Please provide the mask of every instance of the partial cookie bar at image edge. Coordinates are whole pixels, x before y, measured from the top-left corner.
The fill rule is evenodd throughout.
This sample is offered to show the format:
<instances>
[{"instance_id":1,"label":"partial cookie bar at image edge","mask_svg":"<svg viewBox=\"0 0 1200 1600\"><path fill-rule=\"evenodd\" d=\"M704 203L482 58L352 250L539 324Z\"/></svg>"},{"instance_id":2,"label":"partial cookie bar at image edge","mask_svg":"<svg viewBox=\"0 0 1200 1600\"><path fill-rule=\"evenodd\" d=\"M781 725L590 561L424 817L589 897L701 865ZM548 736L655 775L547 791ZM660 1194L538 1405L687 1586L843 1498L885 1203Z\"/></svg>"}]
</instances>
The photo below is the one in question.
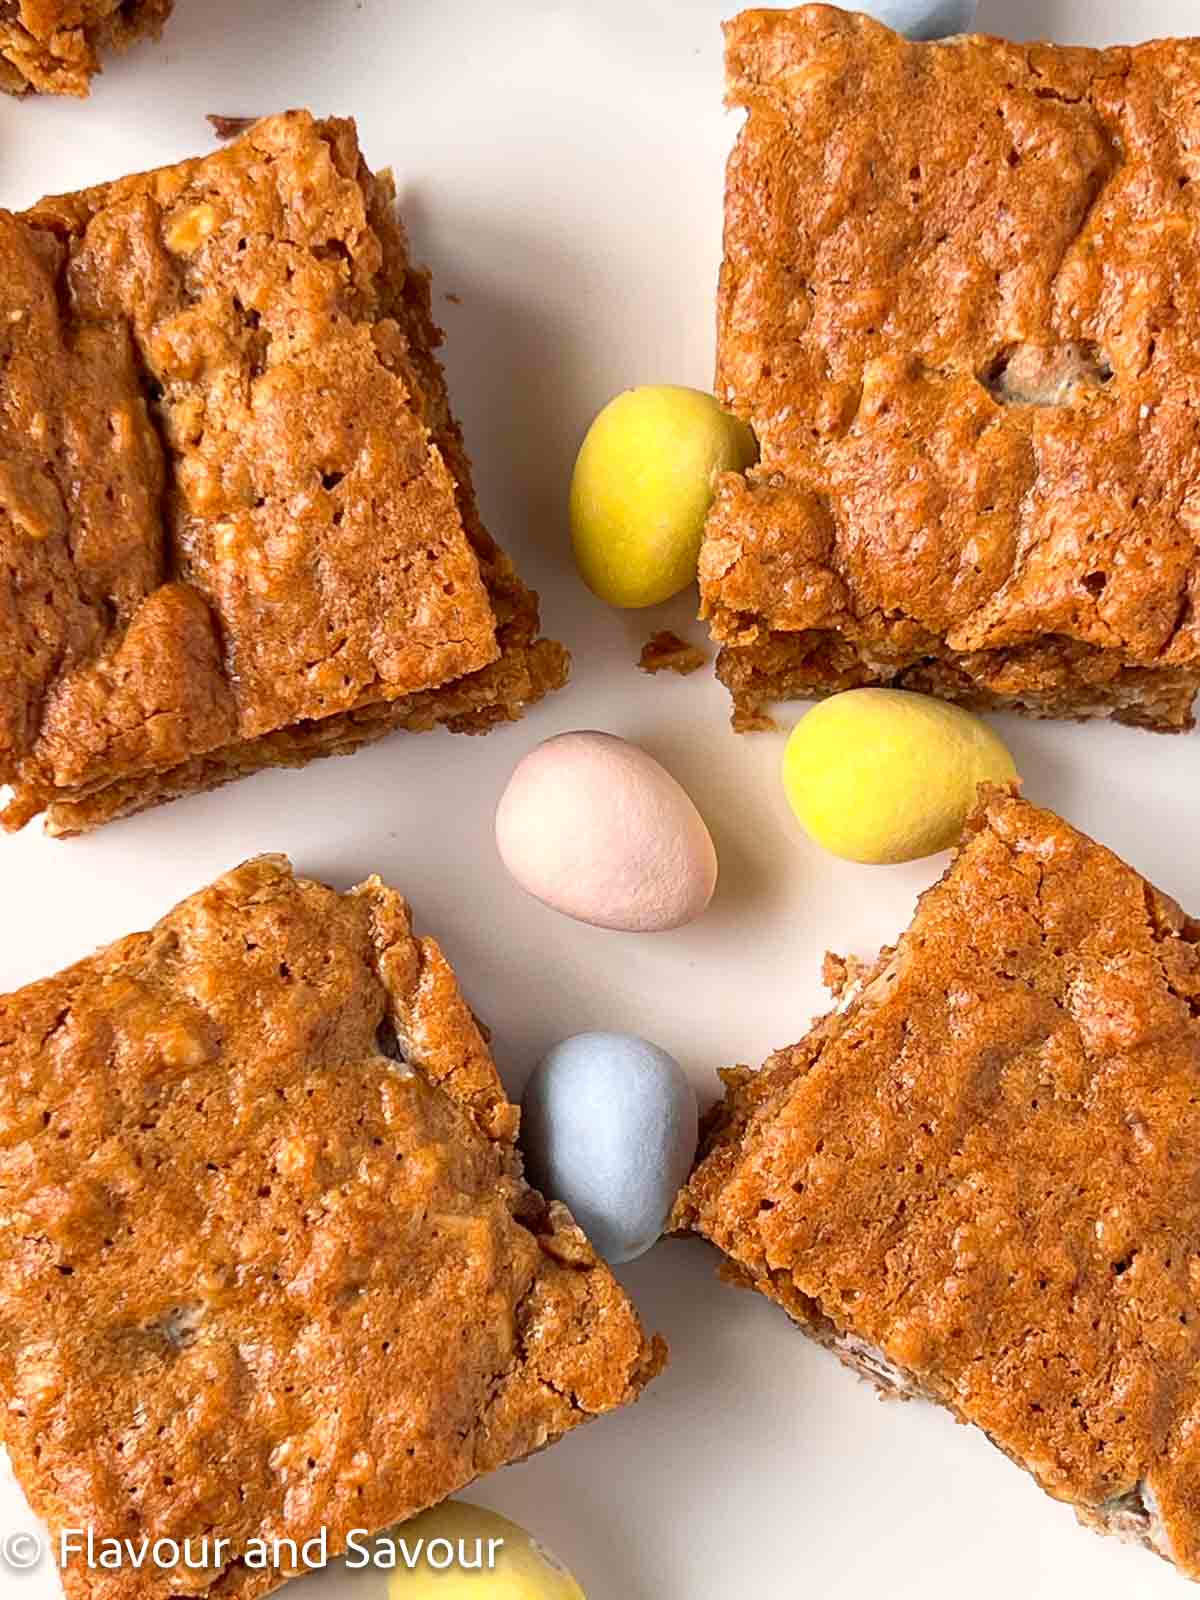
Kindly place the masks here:
<instances>
[{"instance_id":1,"label":"partial cookie bar at image edge","mask_svg":"<svg viewBox=\"0 0 1200 1600\"><path fill-rule=\"evenodd\" d=\"M254 859L184 901L157 924L0 1001L0 1103L23 1156L0 1175L0 1385L7 1449L18 1481L49 1530L93 1528L107 1538L228 1541L220 1567L204 1574L70 1566L62 1574L67 1600L168 1600L198 1590L221 1600L258 1600L291 1575L238 1559L255 1542L328 1536L330 1555L343 1550L350 1529L381 1531L637 1396L666 1361L663 1343L644 1335L633 1307L567 1211L525 1184L515 1141L519 1112L507 1100L482 1033L437 942L413 934L407 903L375 877L345 895L295 875L283 856Z\"/></svg>"},{"instance_id":2,"label":"partial cookie bar at image edge","mask_svg":"<svg viewBox=\"0 0 1200 1600\"><path fill-rule=\"evenodd\" d=\"M748 113L728 165L715 394L753 427L762 451L757 467L722 479L700 556L701 596L740 728L757 726L770 703L878 683L932 693L978 710L1005 709L1054 718L1106 717L1163 732L1189 729L1200 676L1200 405L1200 288L1192 265L1200 220L1194 153L1200 140L1200 40L1172 40L1098 51L970 36L913 44L865 16L817 5L744 12L726 27L728 101Z\"/></svg>"},{"instance_id":3,"label":"partial cookie bar at image edge","mask_svg":"<svg viewBox=\"0 0 1200 1600\"><path fill-rule=\"evenodd\" d=\"M805 1332L888 1393L932 1399L977 1428L1088 1525L1141 1543L1200 1578L1200 1456L1191 1422L1200 1406L1200 1294L1193 1243L1200 1225L1200 924L1113 854L1050 813L995 789L974 816L956 858L940 882L922 896L911 927L869 967L828 958L825 972L840 1002L799 1044L775 1053L760 1070L732 1069L702 1137L701 1157L676 1206L672 1225L704 1235L727 1256L726 1275L776 1301Z\"/></svg>"},{"instance_id":4,"label":"partial cookie bar at image edge","mask_svg":"<svg viewBox=\"0 0 1200 1600\"><path fill-rule=\"evenodd\" d=\"M103 58L110 53L124 50L144 38L158 38L173 9L174 0L63 0L10 0L0 8L0 90L16 95L35 93L87 96L93 77L102 71Z\"/></svg>"},{"instance_id":5,"label":"partial cookie bar at image edge","mask_svg":"<svg viewBox=\"0 0 1200 1600\"><path fill-rule=\"evenodd\" d=\"M51 834L66 835L257 770L348 752L395 729L482 732L511 719L567 679L567 652L539 635L538 603L479 520L468 460L438 358L428 275L411 264L390 178L366 170L352 123L295 112L263 120L216 154L0 216L0 311L6 347L7 411L0 421L0 622L13 647L0 661L0 780L14 791L2 822L15 829L44 811Z\"/></svg>"}]
</instances>

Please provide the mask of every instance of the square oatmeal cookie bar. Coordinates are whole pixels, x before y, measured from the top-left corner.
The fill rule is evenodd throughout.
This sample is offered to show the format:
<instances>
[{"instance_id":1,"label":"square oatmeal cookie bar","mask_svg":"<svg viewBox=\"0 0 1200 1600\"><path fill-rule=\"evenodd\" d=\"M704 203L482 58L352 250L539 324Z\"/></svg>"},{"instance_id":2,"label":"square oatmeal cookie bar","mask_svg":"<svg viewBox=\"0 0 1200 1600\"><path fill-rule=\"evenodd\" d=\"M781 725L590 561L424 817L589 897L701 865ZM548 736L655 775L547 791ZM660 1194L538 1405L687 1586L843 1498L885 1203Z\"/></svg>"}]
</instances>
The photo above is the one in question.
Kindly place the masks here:
<instances>
[{"instance_id":1,"label":"square oatmeal cookie bar","mask_svg":"<svg viewBox=\"0 0 1200 1600\"><path fill-rule=\"evenodd\" d=\"M800 1044L775 1054L761 1072L732 1070L674 1222L704 1234L729 1255L732 1276L780 1303L804 1330L887 1390L930 1397L978 1428L1090 1526L1140 1540L1200 1579L1200 925L1113 855L1046 811L994 791L973 819L958 856L940 883L923 896L911 927Z\"/></svg>"},{"instance_id":2,"label":"square oatmeal cookie bar","mask_svg":"<svg viewBox=\"0 0 1200 1600\"><path fill-rule=\"evenodd\" d=\"M328 1527L331 1550L342 1549L349 1529L382 1529L453 1493L481 1473L529 1454L591 1417L635 1399L666 1353L643 1335L631 1305L562 1206L547 1204L523 1182L514 1142L518 1113L506 1100L485 1042L436 943L412 936L406 903L374 877L348 895L294 877L285 858L260 857L179 905L151 931L131 936L51 979L0 1000L0 1087L5 1153L0 1175L0 1387L8 1453L33 1506L54 1530L92 1527L98 1539L227 1540L224 1557L205 1572L63 1570L69 1600L252 1600L288 1577L240 1559L252 1540L309 1540Z\"/></svg>"},{"instance_id":3,"label":"square oatmeal cookie bar","mask_svg":"<svg viewBox=\"0 0 1200 1600\"><path fill-rule=\"evenodd\" d=\"M157 37L173 8L173 0L0 0L0 89L16 94L38 92L86 96L92 77L101 71L100 57L110 50L122 50L143 36Z\"/></svg>"},{"instance_id":4,"label":"square oatmeal cookie bar","mask_svg":"<svg viewBox=\"0 0 1200 1600\"><path fill-rule=\"evenodd\" d=\"M0 212L0 336L5 374L0 434L0 780L14 791L3 822L17 828L44 809L51 833L67 834L254 770L351 750L396 728L482 730L511 718L566 678L566 652L538 636L537 602L480 524L461 434L449 408L426 275L411 267L389 180L366 171L352 124L296 112L268 119L213 156L39 204L21 215Z\"/></svg>"},{"instance_id":5,"label":"square oatmeal cookie bar","mask_svg":"<svg viewBox=\"0 0 1200 1600\"><path fill-rule=\"evenodd\" d=\"M1016 44L979 36L912 44L866 17L815 4L790 11L746 11L727 28L729 101L749 113L729 164L716 393L756 429L762 460L747 476L723 480L701 555L702 608L723 648L718 671L733 693L736 725L753 726L768 702L878 683L923 690L977 708L1004 707L1052 717L1107 716L1165 731L1189 727L1200 674L1200 559L1200 280L1194 268L1200 205L1200 41L1172 40L1108 51Z\"/></svg>"}]
</instances>

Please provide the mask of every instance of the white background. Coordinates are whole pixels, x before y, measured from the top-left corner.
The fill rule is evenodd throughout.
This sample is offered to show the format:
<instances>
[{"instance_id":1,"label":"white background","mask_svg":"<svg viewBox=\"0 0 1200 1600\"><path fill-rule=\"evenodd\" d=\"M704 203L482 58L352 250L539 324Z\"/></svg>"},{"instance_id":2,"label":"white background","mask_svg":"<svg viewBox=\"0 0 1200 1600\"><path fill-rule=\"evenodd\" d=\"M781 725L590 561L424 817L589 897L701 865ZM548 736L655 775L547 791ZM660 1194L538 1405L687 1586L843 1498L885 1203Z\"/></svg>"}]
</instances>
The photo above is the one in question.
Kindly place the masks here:
<instances>
[{"instance_id":1,"label":"white background","mask_svg":"<svg viewBox=\"0 0 1200 1600\"><path fill-rule=\"evenodd\" d=\"M9 206L209 149L206 113L257 114L296 105L357 115L368 160L395 168L417 252L433 266L453 396L464 421L487 520L543 595L545 624L576 656L572 685L518 726L483 739L402 735L357 757L254 779L63 844L27 833L0 842L0 991L17 987L156 917L180 897L257 850L287 850L301 869L345 887L375 869L402 889L447 948L475 1007L494 1027L498 1057L513 1095L551 1042L594 1026L645 1033L681 1058L707 1101L721 1064L751 1062L800 1036L825 1001L817 976L825 949L871 953L900 930L941 861L885 870L839 864L808 845L789 817L776 776L784 735L733 736L725 694L710 676L647 678L633 664L652 628L670 624L701 640L690 597L651 613L613 613L589 596L573 573L563 516L570 466L586 422L613 391L640 382L710 383L724 159L736 125L721 109L720 2L693 0L182 0L163 42L110 67L89 103L0 103L0 199ZM641 1404L478 1486L474 1495L523 1521L570 1561L592 1600L714 1600L736 1594L849 1600L1021 1595L1026 1600L1180 1595L1180 1579L1152 1557L1087 1533L976 1434L921 1406L884 1405L765 1303L716 1283L716 1256L700 1243L665 1243L621 1274L649 1324L669 1337L673 1364ZM636 739L690 788L717 840L723 876L711 913L695 928L665 936L621 936L572 924L524 898L502 871L490 838L493 807L516 760L550 733L594 726ZM1095 833L1193 909L1200 907L1200 866L1192 847L1200 742L1124 730L1001 720L1033 796ZM982 23L990 31L1094 44L1196 29L1192 0L983 0ZM305 1600L383 1597L380 1575L308 1578ZM0 1579L2 1600L54 1600L58 1581L48 1570ZM29 1521L20 1495L0 1466L0 1533Z\"/></svg>"}]
</instances>

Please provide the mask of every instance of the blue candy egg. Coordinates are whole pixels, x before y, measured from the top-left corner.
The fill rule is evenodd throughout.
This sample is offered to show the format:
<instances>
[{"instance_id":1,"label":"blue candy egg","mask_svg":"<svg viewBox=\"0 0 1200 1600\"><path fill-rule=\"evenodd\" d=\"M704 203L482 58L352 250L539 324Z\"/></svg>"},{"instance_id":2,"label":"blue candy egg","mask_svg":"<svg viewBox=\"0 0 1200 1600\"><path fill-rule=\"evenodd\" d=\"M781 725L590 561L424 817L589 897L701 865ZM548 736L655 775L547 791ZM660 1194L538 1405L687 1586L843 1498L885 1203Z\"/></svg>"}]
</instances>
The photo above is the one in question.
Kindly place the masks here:
<instances>
[{"instance_id":1,"label":"blue candy egg","mask_svg":"<svg viewBox=\"0 0 1200 1600\"><path fill-rule=\"evenodd\" d=\"M978 0L867 0L852 6L915 40L929 40L972 31L976 23Z\"/></svg>"},{"instance_id":2,"label":"blue candy egg","mask_svg":"<svg viewBox=\"0 0 1200 1600\"><path fill-rule=\"evenodd\" d=\"M592 1031L571 1037L553 1047L533 1072L522 1102L522 1141L529 1179L548 1197L565 1202L599 1253L612 1264L628 1262L645 1253L660 1237L676 1195L689 1173L698 1143L698 1109L695 1093L678 1063L662 1049L636 1036Z\"/></svg>"}]
</instances>

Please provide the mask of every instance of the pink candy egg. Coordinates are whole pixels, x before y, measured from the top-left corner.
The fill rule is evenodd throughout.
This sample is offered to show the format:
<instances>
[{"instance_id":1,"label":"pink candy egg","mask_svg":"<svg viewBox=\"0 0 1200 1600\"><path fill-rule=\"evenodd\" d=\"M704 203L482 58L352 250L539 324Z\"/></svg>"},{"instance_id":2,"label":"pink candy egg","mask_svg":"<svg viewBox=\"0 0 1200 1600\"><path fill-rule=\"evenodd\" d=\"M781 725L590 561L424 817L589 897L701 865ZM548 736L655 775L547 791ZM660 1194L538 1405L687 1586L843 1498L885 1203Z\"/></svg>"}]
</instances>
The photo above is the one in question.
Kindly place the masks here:
<instances>
[{"instance_id":1,"label":"pink candy egg","mask_svg":"<svg viewBox=\"0 0 1200 1600\"><path fill-rule=\"evenodd\" d=\"M572 732L547 740L522 760L513 773L496 812L496 838L502 861L518 884L530 894L564 915L599 927L634 932L666 931L694 921L708 906L717 882L718 863L710 833L691 799L674 778L646 752L620 738L600 732Z\"/></svg>"}]
</instances>

